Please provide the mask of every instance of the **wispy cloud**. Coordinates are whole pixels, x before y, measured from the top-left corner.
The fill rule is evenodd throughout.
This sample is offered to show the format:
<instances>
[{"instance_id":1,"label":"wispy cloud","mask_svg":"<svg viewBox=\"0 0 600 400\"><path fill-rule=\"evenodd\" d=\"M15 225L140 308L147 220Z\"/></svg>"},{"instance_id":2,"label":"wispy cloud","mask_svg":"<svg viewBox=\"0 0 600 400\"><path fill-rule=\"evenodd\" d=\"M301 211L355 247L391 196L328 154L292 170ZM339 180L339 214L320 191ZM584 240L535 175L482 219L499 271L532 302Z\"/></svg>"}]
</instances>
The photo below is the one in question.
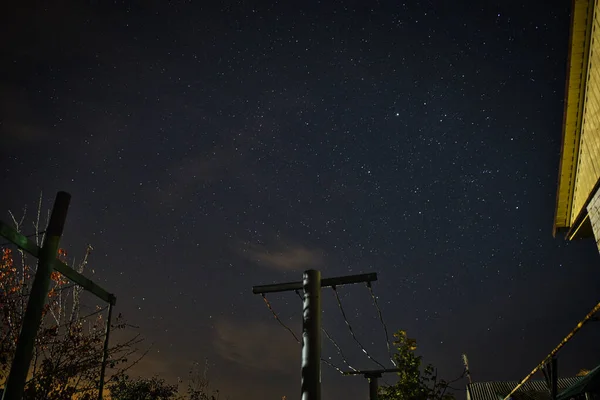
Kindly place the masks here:
<instances>
[{"instance_id":1,"label":"wispy cloud","mask_svg":"<svg viewBox=\"0 0 600 400\"><path fill-rule=\"evenodd\" d=\"M0 83L0 90L5 94L4 98L0 102L0 144L17 146L22 145L30 145L33 143L39 143L43 140L47 139L49 135L47 131L40 126L39 121L35 123L31 122L36 120L33 106L26 90L13 85Z\"/></svg>"},{"instance_id":2,"label":"wispy cloud","mask_svg":"<svg viewBox=\"0 0 600 400\"><path fill-rule=\"evenodd\" d=\"M48 135L46 131L39 127L32 124L21 121L2 121L0 128L0 135L6 139L10 139L21 144L26 144L39 143L47 138Z\"/></svg>"},{"instance_id":3,"label":"wispy cloud","mask_svg":"<svg viewBox=\"0 0 600 400\"><path fill-rule=\"evenodd\" d=\"M136 375L146 377L159 376L169 381L176 381L180 377L175 370L174 366L174 362L168 361L164 354L159 353L155 351L151 351L142 358L132 369L132 370Z\"/></svg>"},{"instance_id":4,"label":"wispy cloud","mask_svg":"<svg viewBox=\"0 0 600 400\"><path fill-rule=\"evenodd\" d=\"M320 266L324 263L324 258L322 250L309 248L301 244L293 243L279 244L272 247L250 243L246 243L242 245L240 252L246 259L258 265L285 271L293 271Z\"/></svg>"},{"instance_id":5,"label":"wispy cloud","mask_svg":"<svg viewBox=\"0 0 600 400\"><path fill-rule=\"evenodd\" d=\"M298 365L300 361L300 346L277 325L258 322L243 323L227 319L220 319L215 326L216 334L214 341L214 345L217 352L222 358L253 370L270 371L288 371L291 365Z\"/></svg>"}]
</instances>

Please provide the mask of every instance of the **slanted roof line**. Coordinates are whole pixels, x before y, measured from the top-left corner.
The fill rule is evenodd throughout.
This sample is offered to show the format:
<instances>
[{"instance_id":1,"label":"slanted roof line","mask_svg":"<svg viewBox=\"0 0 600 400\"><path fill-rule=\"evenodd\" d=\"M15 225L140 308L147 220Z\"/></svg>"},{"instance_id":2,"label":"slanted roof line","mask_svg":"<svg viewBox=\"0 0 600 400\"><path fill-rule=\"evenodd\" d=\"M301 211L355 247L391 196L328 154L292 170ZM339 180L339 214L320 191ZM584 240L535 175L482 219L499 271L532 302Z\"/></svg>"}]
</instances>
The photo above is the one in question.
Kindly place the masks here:
<instances>
[{"instance_id":1,"label":"slanted roof line","mask_svg":"<svg viewBox=\"0 0 600 400\"><path fill-rule=\"evenodd\" d=\"M558 185L553 232L554 236L558 228L567 228L571 226L571 207L573 199L575 169L576 169L585 95L585 85L587 80L589 59L589 52L595 5L595 1L585 0L573 0L572 7L572 17L570 33L568 59L568 70L565 93L564 108L564 120L562 134L560 163L559 168Z\"/></svg>"}]
</instances>

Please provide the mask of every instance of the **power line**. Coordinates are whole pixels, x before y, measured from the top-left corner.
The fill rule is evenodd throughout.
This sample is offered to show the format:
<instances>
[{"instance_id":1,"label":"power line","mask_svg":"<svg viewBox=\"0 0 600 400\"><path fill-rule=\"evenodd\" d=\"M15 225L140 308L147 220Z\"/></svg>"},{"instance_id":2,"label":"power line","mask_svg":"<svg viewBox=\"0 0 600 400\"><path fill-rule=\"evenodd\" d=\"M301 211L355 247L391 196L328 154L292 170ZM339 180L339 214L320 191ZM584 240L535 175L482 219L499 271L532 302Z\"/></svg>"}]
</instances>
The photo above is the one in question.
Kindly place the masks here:
<instances>
[{"instance_id":1,"label":"power line","mask_svg":"<svg viewBox=\"0 0 600 400\"><path fill-rule=\"evenodd\" d=\"M329 361L323 358L321 358L321 361L327 365L331 367L341 374L343 375L344 373L341 369Z\"/></svg>"},{"instance_id":2,"label":"power line","mask_svg":"<svg viewBox=\"0 0 600 400\"><path fill-rule=\"evenodd\" d=\"M263 299L266 305L280 325L292 334L292 335L298 344L301 344L301 342L291 328L288 327L279 317L272 307L265 294L262 294Z\"/></svg>"},{"instance_id":3,"label":"power line","mask_svg":"<svg viewBox=\"0 0 600 400\"><path fill-rule=\"evenodd\" d=\"M273 315L275 319L279 322L279 324L289 332L290 332L298 344L302 344L301 342L291 328L290 328L282 321L274 310L267 298L265 294L261 294L266 305ZM342 369L338 367L329 361L321 357L322 362L331 367L343 375Z\"/></svg>"},{"instance_id":4,"label":"power line","mask_svg":"<svg viewBox=\"0 0 600 400\"><path fill-rule=\"evenodd\" d=\"M338 353L342 359L343 362L352 370L357 371L355 370L357 369L350 365L343 353L340 347L337 343L331 336L328 332L328 331L323 328L322 329L323 332L326 336L336 348Z\"/></svg>"},{"instance_id":5,"label":"power line","mask_svg":"<svg viewBox=\"0 0 600 400\"><path fill-rule=\"evenodd\" d=\"M339 345L333 338L325 328L321 328L322 331L328 339L335 347L342 360L351 370L356 371L356 370L357 369L350 365L341 349ZM303 301L303 299L301 295L298 290L295 290L296 294L297 294L301 301ZM343 373L341 370L339 371Z\"/></svg>"},{"instance_id":6,"label":"power line","mask_svg":"<svg viewBox=\"0 0 600 400\"><path fill-rule=\"evenodd\" d=\"M335 296L340 310L351 335L354 340L369 359L385 369L385 366L373 358L368 352L359 340L357 339L355 334L349 321L348 320L335 286L332 286L333 292Z\"/></svg>"},{"instance_id":7,"label":"power line","mask_svg":"<svg viewBox=\"0 0 600 400\"><path fill-rule=\"evenodd\" d=\"M388 331L387 326L384 320L382 312L380 308L372 287L371 282L367 282L366 284L373 301L378 313L379 317L381 323L385 333L386 343L389 358L392 364L396 367L398 366L393 359L390 344Z\"/></svg>"}]
</instances>

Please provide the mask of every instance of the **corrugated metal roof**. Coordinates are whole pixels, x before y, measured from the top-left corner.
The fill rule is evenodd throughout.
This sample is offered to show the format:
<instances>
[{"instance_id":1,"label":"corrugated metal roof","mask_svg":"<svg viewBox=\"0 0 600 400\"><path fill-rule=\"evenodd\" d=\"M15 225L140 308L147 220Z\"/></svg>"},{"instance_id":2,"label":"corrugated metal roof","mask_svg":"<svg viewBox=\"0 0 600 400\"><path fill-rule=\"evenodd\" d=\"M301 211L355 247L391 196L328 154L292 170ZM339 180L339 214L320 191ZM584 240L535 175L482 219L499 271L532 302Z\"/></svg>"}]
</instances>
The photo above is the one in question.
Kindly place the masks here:
<instances>
[{"instance_id":1,"label":"corrugated metal roof","mask_svg":"<svg viewBox=\"0 0 600 400\"><path fill-rule=\"evenodd\" d=\"M515 381L507 381L505 382L476 382L467 385L467 398L470 400L502 400L516 387L519 382ZM550 400L550 395L548 387L544 380L530 380L523 385L512 397L516 400ZM558 380L558 388L559 392L577 383L583 377L572 377L570 378L562 378Z\"/></svg>"},{"instance_id":2,"label":"corrugated metal roof","mask_svg":"<svg viewBox=\"0 0 600 400\"><path fill-rule=\"evenodd\" d=\"M587 392L597 392L600 388L600 366L598 366L581 378L575 385L571 386L557 396L557 400L567 400L580 394Z\"/></svg>"}]
</instances>

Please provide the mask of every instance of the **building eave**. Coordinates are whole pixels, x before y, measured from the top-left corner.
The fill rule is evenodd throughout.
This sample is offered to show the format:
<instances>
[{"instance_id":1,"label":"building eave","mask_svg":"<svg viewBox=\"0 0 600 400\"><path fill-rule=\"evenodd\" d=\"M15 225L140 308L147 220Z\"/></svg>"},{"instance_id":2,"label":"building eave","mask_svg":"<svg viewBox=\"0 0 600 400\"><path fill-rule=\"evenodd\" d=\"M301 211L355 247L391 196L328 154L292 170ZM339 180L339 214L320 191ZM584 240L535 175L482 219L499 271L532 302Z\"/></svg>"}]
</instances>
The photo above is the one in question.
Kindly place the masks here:
<instances>
[{"instance_id":1,"label":"building eave","mask_svg":"<svg viewBox=\"0 0 600 400\"><path fill-rule=\"evenodd\" d=\"M572 7L565 97L559 172L553 233L555 235L558 229L571 227L571 211L580 139L583 109L585 97L590 44L595 0L573 0Z\"/></svg>"}]
</instances>

